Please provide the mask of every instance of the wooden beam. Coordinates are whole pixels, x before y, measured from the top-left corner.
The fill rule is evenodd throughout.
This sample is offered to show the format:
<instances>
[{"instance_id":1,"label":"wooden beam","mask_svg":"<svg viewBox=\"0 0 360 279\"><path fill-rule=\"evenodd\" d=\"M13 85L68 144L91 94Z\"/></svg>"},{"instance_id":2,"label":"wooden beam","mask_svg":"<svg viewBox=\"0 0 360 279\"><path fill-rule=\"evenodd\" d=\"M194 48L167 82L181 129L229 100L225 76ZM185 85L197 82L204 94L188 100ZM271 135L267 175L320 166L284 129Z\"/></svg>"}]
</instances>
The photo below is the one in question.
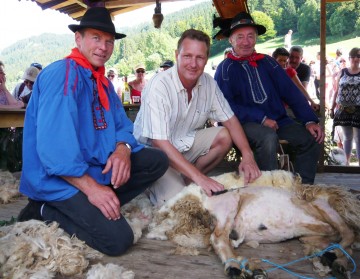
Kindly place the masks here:
<instances>
[{"instance_id":1,"label":"wooden beam","mask_svg":"<svg viewBox=\"0 0 360 279\"><path fill-rule=\"evenodd\" d=\"M3 108L5 109L0 109L0 128L19 127L24 127L24 123L25 109L7 109Z\"/></svg>"}]
</instances>

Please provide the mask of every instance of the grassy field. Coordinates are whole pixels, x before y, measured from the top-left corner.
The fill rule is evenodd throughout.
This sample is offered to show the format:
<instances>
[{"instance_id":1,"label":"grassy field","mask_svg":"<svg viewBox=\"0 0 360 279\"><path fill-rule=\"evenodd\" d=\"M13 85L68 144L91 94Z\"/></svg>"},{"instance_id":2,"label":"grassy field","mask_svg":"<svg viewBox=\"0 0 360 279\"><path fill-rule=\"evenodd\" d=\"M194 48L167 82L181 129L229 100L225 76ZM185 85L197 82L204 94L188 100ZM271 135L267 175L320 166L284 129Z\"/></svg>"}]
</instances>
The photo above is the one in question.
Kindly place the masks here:
<instances>
[{"instance_id":1,"label":"grassy field","mask_svg":"<svg viewBox=\"0 0 360 279\"><path fill-rule=\"evenodd\" d=\"M345 38L342 41L332 42L335 39L328 39L329 43L327 43L326 48L326 53L328 57L333 58L335 57L335 52L337 48L343 48L343 54L346 58L351 48L356 47L360 47L360 37L356 37L354 38ZM292 41L293 45L299 45L303 47L304 51L304 56L306 61L315 60L316 58L316 54L320 49L320 39L313 39L306 41L301 40L295 36ZM277 37L277 38L261 43L257 44L256 47L257 52L271 55L274 50L278 47L283 47L283 37ZM219 54L210 58L207 65L207 69L210 69L212 64L218 65L223 59L223 54Z\"/></svg>"}]
</instances>

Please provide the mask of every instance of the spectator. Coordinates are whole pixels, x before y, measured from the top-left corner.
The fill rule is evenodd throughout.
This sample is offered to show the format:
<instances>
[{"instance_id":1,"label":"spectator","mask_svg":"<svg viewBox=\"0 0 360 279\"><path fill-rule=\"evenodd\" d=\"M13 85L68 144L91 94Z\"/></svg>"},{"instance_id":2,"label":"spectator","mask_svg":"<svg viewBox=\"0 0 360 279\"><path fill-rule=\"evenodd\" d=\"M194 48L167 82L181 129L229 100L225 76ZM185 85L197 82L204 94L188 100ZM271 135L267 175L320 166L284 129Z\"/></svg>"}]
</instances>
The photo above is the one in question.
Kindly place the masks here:
<instances>
[{"instance_id":1,"label":"spectator","mask_svg":"<svg viewBox=\"0 0 360 279\"><path fill-rule=\"evenodd\" d=\"M40 71L35 67L34 66L30 66L30 67L26 69L24 73L22 78L24 81L16 85L16 86L13 91L12 95L13 95L15 99L23 101L25 105L27 105L30 99L33 87L34 82Z\"/></svg>"},{"instance_id":2,"label":"spectator","mask_svg":"<svg viewBox=\"0 0 360 279\"><path fill-rule=\"evenodd\" d=\"M131 94L131 98L134 103L140 102L142 90L143 90L145 86L147 81L145 78L146 70L144 65L142 64L138 64L140 65L135 66L134 70L135 72L135 80L130 81L128 84L130 86Z\"/></svg>"},{"instance_id":3,"label":"spectator","mask_svg":"<svg viewBox=\"0 0 360 279\"><path fill-rule=\"evenodd\" d=\"M258 177L260 173L240 124L234 115L223 95L210 75L203 72L209 57L210 41L209 36L201 31L190 29L183 33L178 42L176 53L176 66L167 71L155 75L144 89L142 104L134 125L134 135L141 142L157 147L166 152L170 160L170 167L163 177L158 180L150 189L150 199L155 204L160 205L180 191L190 182L194 182L200 186L209 197L213 193L224 189L223 185L204 175L221 162L232 146L233 141L242 153L242 160L238 170L243 173L246 183L251 181ZM216 127L204 128L206 121L210 118L223 123L223 127Z\"/></svg>"},{"instance_id":4,"label":"spectator","mask_svg":"<svg viewBox=\"0 0 360 279\"><path fill-rule=\"evenodd\" d=\"M218 66L215 78L226 99L243 126L244 130L249 142L255 153L255 158L261 170L273 170L278 168L277 153L279 139L287 140L290 146L296 153L294 164L295 172L299 173L304 183L314 183L318 158L321 144L324 138L324 133L318 123L318 119L312 110L304 96L276 61L268 55L260 54L255 51L257 36L267 32L264 26L256 24L248 13L242 11L232 19L231 28L222 32L224 36L229 37L229 41L232 46L232 51L222 63ZM296 117L302 124L297 123L287 115L283 102L289 105Z\"/></svg>"},{"instance_id":5,"label":"spectator","mask_svg":"<svg viewBox=\"0 0 360 279\"><path fill-rule=\"evenodd\" d=\"M341 68L341 64L344 59L345 61L345 58L343 56L343 52L341 48L339 48L336 50L336 54L335 63L337 67L337 68Z\"/></svg>"},{"instance_id":6,"label":"spectator","mask_svg":"<svg viewBox=\"0 0 360 279\"><path fill-rule=\"evenodd\" d=\"M311 71L310 66L302 62L303 58L303 49L299 46L294 46L290 48L289 65L296 70L299 79L303 85L305 89L306 90L307 90L309 81L310 79Z\"/></svg>"},{"instance_id":7,"label":"spectator","mask_svg":"<svg viewBox=\"0 0 360 279\"><path fill-rule=\"evenodd\" d=\"M0 108L22 108L24 107L24 103L20 100L16 100L11 94L8 90L6 84L6 78L5 67L4 63L0 60Z\"/></svg>"},{"instance_id":8,"label":"spectator","mask_svg":"<svg viewBox=\"0 0 360 279\"><path fill-rule=\"evenodd\" d=\"M42 65L40 63L34 62L33 64L32 62L30 66L32 67L36 67L40 72L43 68Z\"/></svg>"},{"instance_id":9,"label":"spectator","mask_svg":"<svg viewBox=\"0 0 360 279\"><path fill-rule=\"evenodd\" d=\"M314 111L318 111L320 108L319 104L317 104L313 101L304 87L300 81L295 70L292 68L288 66L288 59L290 54L289 53L285 48L278 48L273 52L272 56L280 65L286 72L287 74L292 80L299 89L304 95L306 99L307 99L311 106Z\"/></svg>"},{"instance_id":10,"label":"spectator","mask_svg":"<svg viewBox=\"0 0 360 279\"><path fill-rule=\"evenodd\" d=\"M29 204L19 213L18 222L33 219L55 221L70 235L74 235L91 247L107 255L114 256L124 253L133 242L134 234L125 218L120 216L120 207L145 190L150 184L163 175L168 166L168 159L164 153L156 149L146 148L138 144L132 133L133 124L127 117L120 101L105 75L105 64L111 57L116 39L120 39L126 36L116 32L110 14L106 8L95 7L88 9L82 18L79 25L69 25L69 29L74 32L76 45L69 56L46 67L39 75L34 85L31 101L26 111L24 132L23 169L20 184L20 192L29 197Z\"/></svg>"},{"instance_id":11,"label":"spectator","mask_svg":"<svg viewBox=\"0 0 360 279\"><path fill-rule=\"evenodd\" d=\"M14 129L10 128L0 128L0 169L7 169L10 171L17 171L16 166L14 166L19 160L18 155L13 152L9 150L9 144L15 147L15 143L12 141L13 139L22 140L15 136ZM6 78L5 67L4 63L0 60L0 109L9 108L19 109L25 106L23 102L14 98L10 93L7 88L6 83ZM14 160L9 159L9 155L10 155ZM19 141L15 142L18 143ZM20 158L21 154L20 152ZM20 161L21 162L21 157Z\"/></svg>"},{"instance_id":12,"label":"spectator","mask_svg":"<svg viewBox=\"0 0 360 279\"><path fill-rule=\"evenodd\" d=\"M107 75L108 78L112 83L114 87L115 90L121 101L122 97L122 85L120 79L119 79L117 70L114 68L112 68L108 70Z\"/></svg>"},{"instance_id":13,"label":"spectator","mask_svg":"<svg viewBox=\"0 0 360 279\"><path fill-rule=\"evenodd\" d=\"M169 60L167 60L163 62L160 66L160 68L164 69L162 70L165 71L174 66L174 65L173 61Z\"/></svg>"},{"instance_id":14,"label":"spectator","mask_svg":"<svg viewBox=\"0 0 360 279\"><path fill-rule=\"evenodd\" d=\"M360 166L360 148L359 144L360 134L360 65L359 67L360 59L360 48L354 47L349 53L350 67L342 69L337 78L337 87L330 112L330 116L334 119L333 125L342 127L343 145L347 160L347 165L349 165L353 141L353 139L356 145L357 158ZM338 110L334 113L335 108Z\"/></svg>"},{"instance_id":15,"label":"spectator","mask_svg":"<svg viewBox=\"0 0 360 279\"><path fill-rule=\"evenodd\" d=\"M284 36L284 45L285 49L289 50L292 46L292 35L293 31L291 29L287 31L289 32Z\"/></svg>"},{"instance_id":16,"label":"spectator","mask_svg":"<svg viewBox=\"0 0 360 279\"><path fill-rule=\"evenodd\" d=\"M320 99L320 89L319 91L320 83L320 52L317 52L316 59L313 69L314 76L314 80L315 92L318 99L319 101Z\"/></svg>"}]
</instances>

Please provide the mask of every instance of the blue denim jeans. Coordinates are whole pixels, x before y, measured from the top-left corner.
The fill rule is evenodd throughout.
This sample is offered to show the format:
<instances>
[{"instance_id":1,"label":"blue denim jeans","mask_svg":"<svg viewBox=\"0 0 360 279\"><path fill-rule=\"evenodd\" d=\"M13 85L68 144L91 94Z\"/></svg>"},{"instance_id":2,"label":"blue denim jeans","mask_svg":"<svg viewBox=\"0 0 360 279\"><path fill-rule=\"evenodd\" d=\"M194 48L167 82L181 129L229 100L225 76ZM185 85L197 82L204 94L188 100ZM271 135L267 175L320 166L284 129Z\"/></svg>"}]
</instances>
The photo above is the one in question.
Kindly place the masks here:
<instances>
[{"instance_id":1,"label":"blue denim jeans","mask_svg":"<svg viewBox=\"0 0 360 279\"><path fill-rule=\"evenodd\" d=\"M300 174L303 183L313 184L314 182L320 150L320 146L306 129L305 127L297 123L294 123L281 127L276 131L260 124L250 122L242 125L250 145L254 152L255 159L258 165L261 170L273 170L278 169L277 153L279 142L278 144L279 139L287 140L290 148L295 152L295 159L293 163L295 172Z\"/></svg>"},{"instance_id":2,"label":"blue denim jeans","mask_svg":"<svg viewBox=\"0 0 360 279\"><path fill-rule=\"evenodd\" d=\"M124 253L133 243L133 234L132 230L124 217L115 221L107 219L98 208L91 204L85 194L79 192L68 200L53 202L46 202L43 207L42 212L42 216L45 221L55 221L70 235L75 235L81 240L91 247L101 252L110 256L117 256ZM131 177L128 182L114 191L119 199L122 206L141 193L165 173L168 167L168 159L165 153L155 148L145 148L138 152L131 154Z\"/></svg>"}]
</instances>

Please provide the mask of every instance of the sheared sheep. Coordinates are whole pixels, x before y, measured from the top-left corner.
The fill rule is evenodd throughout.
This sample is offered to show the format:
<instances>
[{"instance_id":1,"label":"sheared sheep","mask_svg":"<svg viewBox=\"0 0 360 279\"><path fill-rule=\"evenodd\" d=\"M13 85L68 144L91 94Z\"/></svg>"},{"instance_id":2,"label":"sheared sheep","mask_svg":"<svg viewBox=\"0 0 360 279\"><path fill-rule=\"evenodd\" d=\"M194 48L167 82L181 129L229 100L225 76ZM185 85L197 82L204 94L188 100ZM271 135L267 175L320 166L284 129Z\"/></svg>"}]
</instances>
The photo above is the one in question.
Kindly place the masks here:
<instances>
[{"instance_id":1,"label":"sheared sheep","mask_svg":"<svg viewBox=\"0 0 360 279\"><path fill-rule=\"evenodd\" d=\"M352 194L342 187L318 185L302 185L298 177L283 171L266 172L256 181L245 188L241 178L232 173L225 174L214 178L223 183L228 190L226 193L209 197L204 194L200 187L194 184L190 185L160 208L149 228L148 238L169 239L180 245L192 249L200 247L212 246L224 265L225 271L231 278L267 278L267 274L259 267L258 262L249 260L245 266L241 264L244 259L241 255L236 256L233 247L238 247L242 242L263 243L274 243L293 238L299 238L304 245L304 251L307 256L328 247L330 243L337 242L351 254L351 246L359 235L360 227L360 201ZM323 255L322 261L314 257L314 265L319 273L330 272L337 278L348 278L347 265L347 258L337 250ZM323 265L328 256L330 268Z\"/></svg>"}]
</instances>

